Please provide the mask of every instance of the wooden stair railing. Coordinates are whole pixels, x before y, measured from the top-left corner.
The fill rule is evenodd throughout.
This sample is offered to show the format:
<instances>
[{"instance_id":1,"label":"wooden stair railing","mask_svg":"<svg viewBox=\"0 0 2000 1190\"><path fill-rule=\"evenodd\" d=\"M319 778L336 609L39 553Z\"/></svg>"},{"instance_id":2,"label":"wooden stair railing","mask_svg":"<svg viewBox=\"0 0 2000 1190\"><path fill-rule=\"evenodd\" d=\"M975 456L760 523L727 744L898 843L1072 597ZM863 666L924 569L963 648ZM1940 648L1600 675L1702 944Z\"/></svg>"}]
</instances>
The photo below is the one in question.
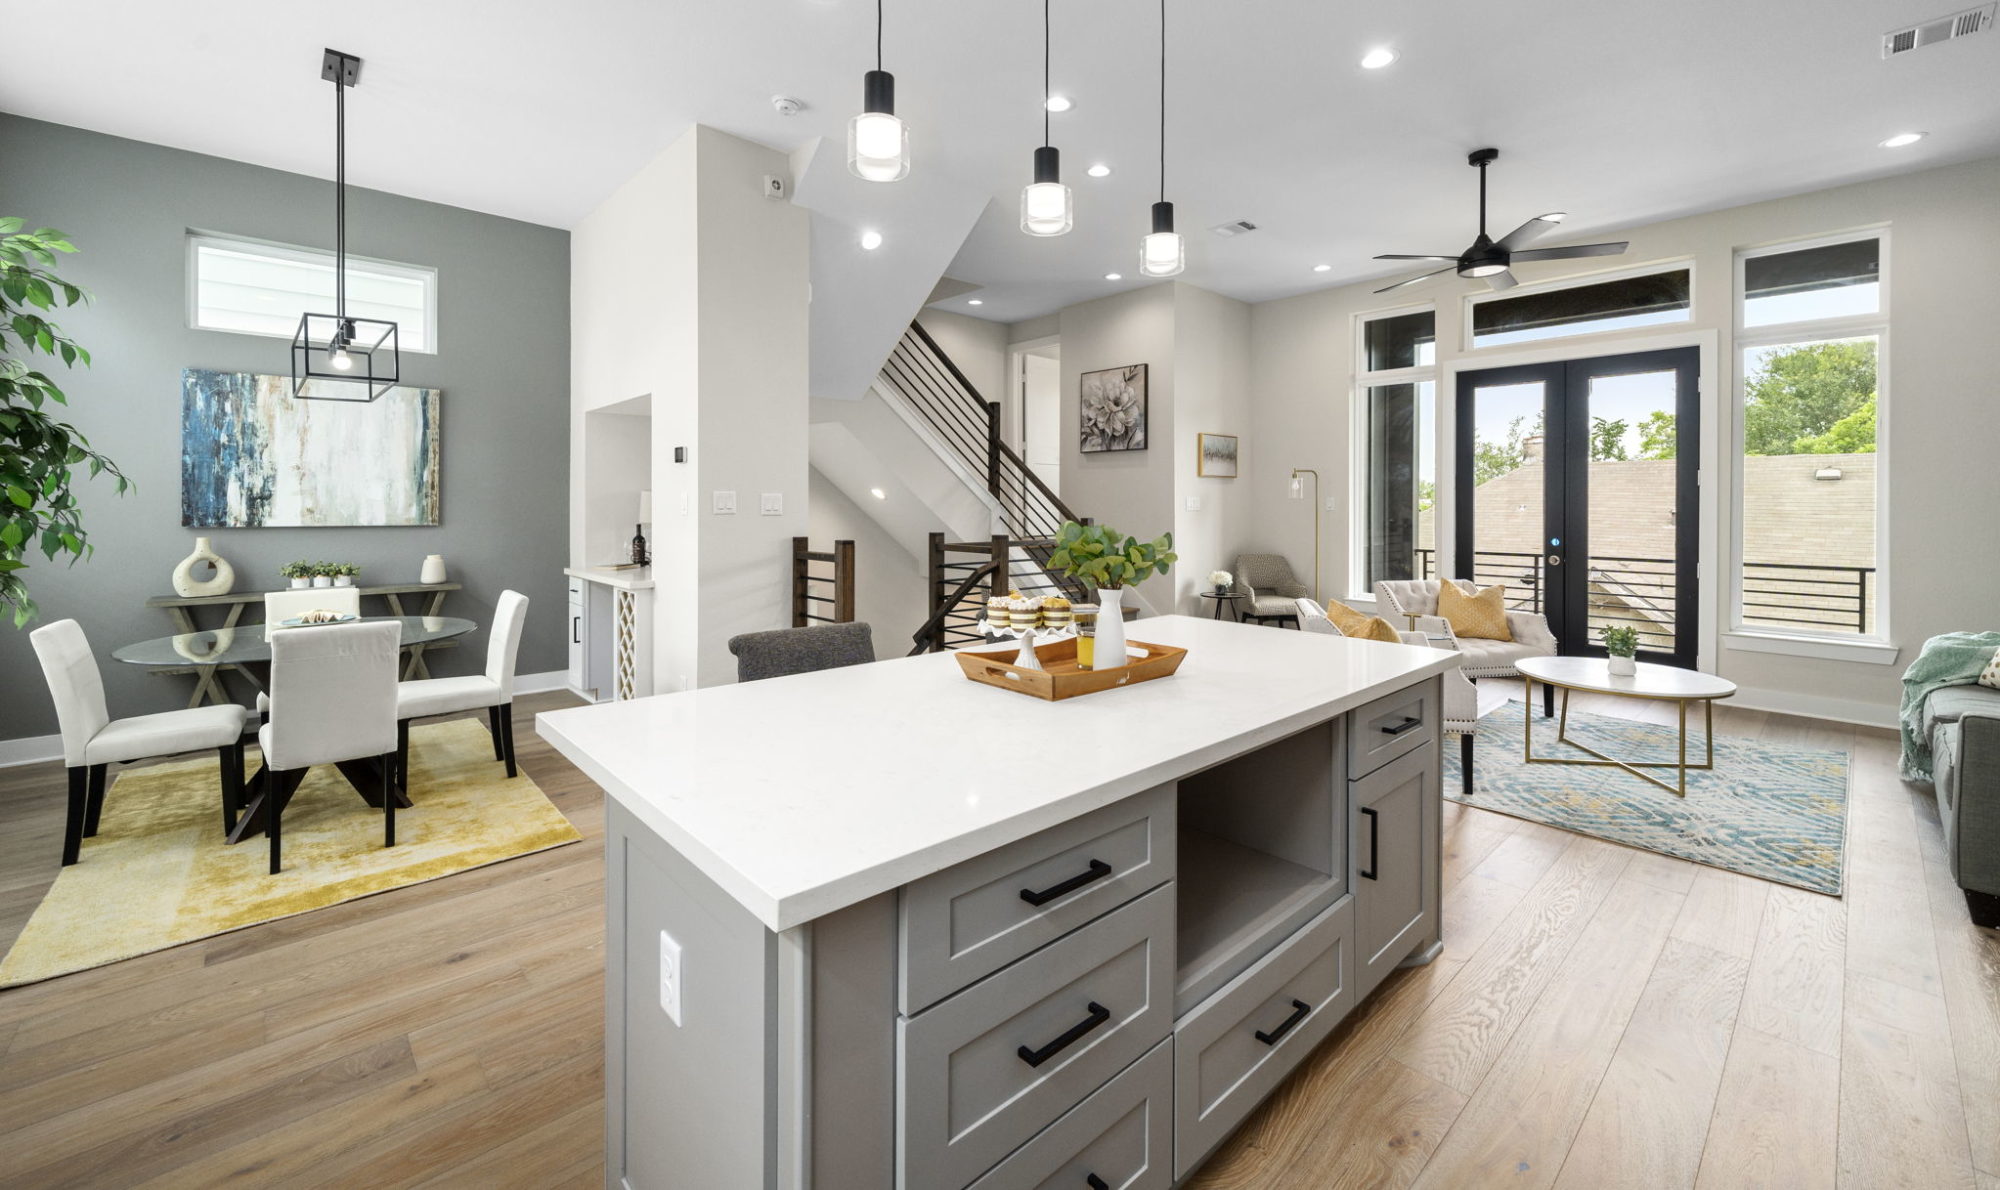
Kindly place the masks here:
<instances>
[{"instance_id":1,"label":"wooden stair railing","mask_svg":"<svg viewBox=\"0 0 2000 1190\"><path fill-rule=\"evenodd\" d=\"M846 623L855 620L855 543L851 540L836 540L832 552L811 550L807 537L794 537L793 545L792 627L803 627L816 623Z\"/></svg>"}]
</instances>

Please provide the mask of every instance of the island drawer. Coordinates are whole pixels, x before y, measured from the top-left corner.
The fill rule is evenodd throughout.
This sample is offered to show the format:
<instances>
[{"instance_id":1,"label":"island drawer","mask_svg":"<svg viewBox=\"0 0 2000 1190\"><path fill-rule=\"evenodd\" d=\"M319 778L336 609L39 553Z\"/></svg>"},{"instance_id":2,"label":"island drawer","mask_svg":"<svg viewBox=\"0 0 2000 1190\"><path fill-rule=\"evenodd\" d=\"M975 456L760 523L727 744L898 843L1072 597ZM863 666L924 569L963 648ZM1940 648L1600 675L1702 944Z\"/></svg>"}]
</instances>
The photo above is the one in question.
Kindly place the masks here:
<instances>
[{"instance_id":1,"label":"island drawer","mask_svg":"<svg viewBox=\"0 0 2000 1190\"><path fill-rule=\"evenodd\" d=\"M1351 713L1348 737L1348 776L1352 779L1364 776L1392 760L1420 747L1434 744L1438 738L1440 705L1436 680L1427 680L1363 705Z\"/></svg>"},{"instance_id":2,"label":"island drawer","mask_svg":"<svg viewBox=\"0 0 2000 1190\"><path fill-rule=\"evenodd\" d=\"M965 1185L1052 1123L1169 1034L1174 991L1172 884L1147 894L930 1009L898 1022L898 1184L906 1190Z\"/></svg>"},{"instance_id":3,"label":"island drawer","mask_svg":"<svg viewBox=\"0 0 2000 1190\"><path fill-rule=\"evenodd\" d=\"M1175 1080L1175 1177L1184 1177L1324 1038L1353 1005L1350 950L1352 897L1344 897L1176 1024L1174 1046Z\"/></svg>"},{"instance_id":4,"label":"island drawer","mask_svg":"<svg viewBox=\"0 0 2000 1190\"><path fill-rule=\"evenodd\" d=\"M1175 798L1172 784L1152 789L916 881L902 891L901 902L900 1009L906 1016L914 1014L1170 879L1175 871Z\"/></svg>"},{"instance_id":5,"label":"island drawer","mask_svg":"<svg viewBox=\"0 0 2000 1190\"><path fill-rule=\"evenodd\" d=\"M973 1184L970 1190L1080 1190L1101 1185L1109 1190L1165 1190L1174 1182L1171 1170L1172 1060L1171 1043L1164 1041Z\"/></svg>"}]
</instances>

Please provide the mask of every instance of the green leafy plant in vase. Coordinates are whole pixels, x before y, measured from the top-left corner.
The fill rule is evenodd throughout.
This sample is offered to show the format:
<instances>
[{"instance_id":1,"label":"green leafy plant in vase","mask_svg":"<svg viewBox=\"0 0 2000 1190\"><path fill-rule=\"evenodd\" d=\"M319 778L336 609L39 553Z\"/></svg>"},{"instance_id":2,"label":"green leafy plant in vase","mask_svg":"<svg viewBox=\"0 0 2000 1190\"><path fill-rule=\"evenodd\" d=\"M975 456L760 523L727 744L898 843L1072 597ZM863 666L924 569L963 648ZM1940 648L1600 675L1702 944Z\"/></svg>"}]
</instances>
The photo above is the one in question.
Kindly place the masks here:
<instances>
[{"instance_id":1,"label":"green leafy plant in vase","mask_svg":"<svg viewBox=\"0 0 2000 1190\"><path fill-rule=\"evenodd\" d=\"M1055 539L1056 547L1047 565L1097 590L1099 611L1092 669L1121 667L1127 662L1123 609L1124 590L1158 574L1166 574L1178 558L1174 551L1171 531L1150 542L1142 542L1107 525L1086 525L1071 520L1062 525Z\"/></svg>"},{"instance_id":2,"label":"green leafy plant in vase","mask_svg":"<svg viewBox=\"0 0 2000 1190\"><path fill-rule=\"evenodd\" d=\"M1638 634L1634 628L1627 626L1618 626L1602 629L1601 638L1609 658L1609 672L1614 675L1630 676L1636 673L1636 654L1639 642Z\"/></svg>"}]
</instances>

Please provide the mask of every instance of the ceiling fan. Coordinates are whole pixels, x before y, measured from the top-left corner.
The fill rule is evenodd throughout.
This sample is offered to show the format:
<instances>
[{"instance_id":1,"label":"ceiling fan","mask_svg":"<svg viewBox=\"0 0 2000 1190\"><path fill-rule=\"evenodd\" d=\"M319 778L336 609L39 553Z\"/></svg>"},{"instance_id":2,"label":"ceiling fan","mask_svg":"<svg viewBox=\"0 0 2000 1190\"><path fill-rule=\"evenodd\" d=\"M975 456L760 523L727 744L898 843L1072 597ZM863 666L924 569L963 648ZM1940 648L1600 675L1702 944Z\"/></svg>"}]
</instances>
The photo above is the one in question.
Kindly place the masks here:
<instances>
[{"instance_id":1,"label":"ceiling fan","mask_svg":"<svg viewBox=\"0 0 2000 1190\"><path fill-rule=\"evenodd\" d=\"M1484 278L1493 290L1509 289L1518 283L1509 270L1512 262L1554 260L1622 254L1629 245L1624 241L1532 249L1525 246L1558 226L1565 217L1565 212L1552 212L1532 218L1495 242L1486 234L1486 168L1500 156L1496 148L1481 148L1468 155L1468 163L1480 171L1480 231L1474 242L1459 255L1379 255L1376 260L1447 261L1445 267L1394 283L1374 292L1385 293L1454 270L1462 277Z\"/></svg>"}]
</instances>

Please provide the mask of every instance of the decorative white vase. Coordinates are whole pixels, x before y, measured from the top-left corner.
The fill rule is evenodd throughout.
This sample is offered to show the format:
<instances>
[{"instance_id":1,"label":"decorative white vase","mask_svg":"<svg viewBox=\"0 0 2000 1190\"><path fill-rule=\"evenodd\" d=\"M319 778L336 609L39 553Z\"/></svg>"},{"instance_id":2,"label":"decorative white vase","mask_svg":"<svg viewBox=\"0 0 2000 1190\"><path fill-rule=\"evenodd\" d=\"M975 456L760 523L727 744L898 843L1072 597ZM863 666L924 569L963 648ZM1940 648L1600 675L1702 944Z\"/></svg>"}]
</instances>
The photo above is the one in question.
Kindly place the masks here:
<instances>
[{"instance_id":1,"label":"decorative white vase","mask_svg":"<svg viewBox=\"0 0 2000 1190\"><path fill-rule=\"evenodd\" d=\"M439 554L426 555L421 568L419 581L424 584L440 584L446 582L446 570L443 556Z\"/></svg>"},{"instance_id":2,"label":"decorative white vase","mask_svg":"<svg viewBox=\"0 0 2000 1190\"><path fill-rule=\"evenodd\" d=\"M1121 667L1127 664L1125 625L1123 609L1124 588L1100 588L1097 592L1099 607L1093 656L1093 671Z\"/></svg>"},{"instance_id":3,"label":"decorative white vase","mask_svg":"<svg viewBox=\"0 0 2000 1190\"><path fill-rule=\"evenodd\" d=\"M311 577L301 576L290 578L289 582L292 589L302 589L311 587Z\"/></svg>"},{"instance_id":4,"label":"decorative white vase","mask_svg":"<svg viewBox=\"0 0 2000 1190\"><path fill-rule=\"evenodd\" d=\"M333 577L328 575L316 575L311 578L311 586L314 588L330 588L333 584Z\"/></svg>"},{"instance_id":5,"label":"decorative white vase","mask_svg":"<svg viewBox=\"0 0 2000 1190\"><path fill-rule=\"evenodd\" d=\"M182 597L192 597L228 594L234 587L235 573L231 565L212 550L209 536L196 537L195 550L177 565L172 576L172 586L176 594ZM213 567L213 575L205 579L195 578L196 568L204 565Z\"/></svg>"},{"instance_id":6,"label":"decorative white vase","mask_svg":"<svg viewBox=\"0 0 2000 1190\"><path fill-rule=\"evenodd\" d=\"M1612 655L1607 658L1609 674L1613 676L1636 676L1636 659L1632 657L1624 657Z\"/></svg>"},{"instance_id":7,"label":"decorative white vase","mask_svg":"<svg viewBox=\"0 0 2000 1190\"><path fill-rule=\"evenodd\" d=\"M342 574L333 577L333 586L339 588L345 588L354 586L354 576Z\"/></svg>"}]
</instances>

